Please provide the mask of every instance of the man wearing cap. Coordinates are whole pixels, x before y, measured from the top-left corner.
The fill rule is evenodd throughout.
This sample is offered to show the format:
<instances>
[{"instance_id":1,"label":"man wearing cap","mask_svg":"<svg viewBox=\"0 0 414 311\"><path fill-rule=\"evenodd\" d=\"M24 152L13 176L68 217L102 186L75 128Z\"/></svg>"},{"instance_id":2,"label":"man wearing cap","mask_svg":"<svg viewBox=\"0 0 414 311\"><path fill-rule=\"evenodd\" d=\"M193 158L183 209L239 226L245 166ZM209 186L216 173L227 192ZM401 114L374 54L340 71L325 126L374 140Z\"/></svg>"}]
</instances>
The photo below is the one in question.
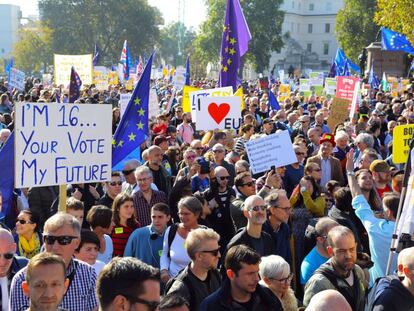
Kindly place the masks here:
<instances>
[{"instance_id":1,"label":"man wearing cap","mask_svg":"<svg viewBox=\"0 0 414 311\"><path fill-rule=\"evenodd\" d=\"M391 168L387 163L386 161L382 160L374 160L370 165L369 170L371 171L374 182L375 188L379 196L383 198L385 192L392 192L392 190L390 186L391 178Z\"/></svg>"},{"instance_id":2,"label":"man wearing cap","mask_svg":"<svg viewBox=\"0 0 414 311\"><path fill-rule=\"evenodd\" d=\"M321 167L322 171L322 177L320 183L321 187L325 187L326 183L331 180L335 180L339 182L341 186L345 185L345 182L340 162L338 159L332 156L333 147L336 145L334 140L334 136L330 134L324 134L319 141L320 147L318 154L315 156L308 158L307 163L317 163Z\"/></svg>"},{"instance_id":3,"label":"man wearing cap","mask_svg":"<svg viewBox=\"0 0 414 311\"><path fill-rule=\"evenodd\" d=\"M262 123L263 131L264 134L269 135L274 133L275 131L274 124L273 120L269 118L265 118Z\"/></svg>"}]
</instances>

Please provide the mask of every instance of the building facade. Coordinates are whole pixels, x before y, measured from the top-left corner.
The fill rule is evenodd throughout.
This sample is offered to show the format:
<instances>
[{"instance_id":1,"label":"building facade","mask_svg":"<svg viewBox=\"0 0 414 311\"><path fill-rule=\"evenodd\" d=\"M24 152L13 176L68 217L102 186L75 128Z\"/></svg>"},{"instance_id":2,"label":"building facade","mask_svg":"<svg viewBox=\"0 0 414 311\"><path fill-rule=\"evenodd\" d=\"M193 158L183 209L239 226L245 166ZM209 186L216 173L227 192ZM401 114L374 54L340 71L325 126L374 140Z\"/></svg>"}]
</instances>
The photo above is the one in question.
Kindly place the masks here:
<instances>
[{"instance_id":1,"label":"building facade","mask_svg":"<svg viewBox=\"0 0 414 311\"><path fill-rule=\"evenodd\" d=\"M337 13L343 6L343 0L284 0L281 10L285 11L285 16L282 28L282 34L288 34L290 38L284 39L284 46L280 53L273 52L269 64L269 70L276 70L284 69L286 73L290 70L295 69L299 69L303 72L307 69L328 71L330 67L333 57L335 56L338 45L335 34L335 24Z\"/></svg>"},{"instance_id":2,"label":"building facade","mask_svg":"<svg viewBox=\"0 0 414 311\"><path fill-rule=\"evenodd\" d=\"M22 13L19 6L15 5L7 4L0 4L0 58L7 58L11 57L13 46L18 40L18 33L20 26L20 21L22 17Z\"/></svg>"}]
</instances>

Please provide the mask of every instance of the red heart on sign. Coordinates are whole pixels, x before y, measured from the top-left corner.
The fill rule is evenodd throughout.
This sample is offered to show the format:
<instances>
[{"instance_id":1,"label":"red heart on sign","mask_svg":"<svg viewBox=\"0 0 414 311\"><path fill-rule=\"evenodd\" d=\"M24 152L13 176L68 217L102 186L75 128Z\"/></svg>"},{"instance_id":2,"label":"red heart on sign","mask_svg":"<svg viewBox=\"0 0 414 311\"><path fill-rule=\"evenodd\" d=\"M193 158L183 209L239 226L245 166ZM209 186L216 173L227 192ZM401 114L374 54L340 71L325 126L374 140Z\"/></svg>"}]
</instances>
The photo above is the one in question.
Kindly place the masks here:
<instances>
[{"instance_id":1,"label":"red heart on sign","mask_svg":"<svg viewBox=\"0 0 414 311\"><path fill-rule=\"evenodd\" d=\"M218 124L224 119L230 110L230 105L226 103L221 103L223 104L218 105L215 103L210 103L208 107L208 111L211 116L215 121Z\"/></svg>"}]
</instances>

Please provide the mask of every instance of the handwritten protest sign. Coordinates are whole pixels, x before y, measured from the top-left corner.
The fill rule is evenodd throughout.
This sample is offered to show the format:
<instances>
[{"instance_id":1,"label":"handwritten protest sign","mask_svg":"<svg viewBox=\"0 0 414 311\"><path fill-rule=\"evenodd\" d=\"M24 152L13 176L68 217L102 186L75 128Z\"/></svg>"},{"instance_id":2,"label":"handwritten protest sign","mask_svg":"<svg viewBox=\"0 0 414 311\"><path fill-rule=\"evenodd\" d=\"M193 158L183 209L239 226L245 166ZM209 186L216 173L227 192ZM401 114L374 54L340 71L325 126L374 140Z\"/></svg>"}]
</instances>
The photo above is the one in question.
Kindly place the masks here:
<instances>
[{"instance_id":1,"label":"handwritten protest sign","mask_svg":"<svg viewBox=\"0 0 414 311\"><path fill-rule=\"evenodd\" d=\"M288 130L248 141L245 145L250 164L253 174L264 172L268 170L273 166L278 167L284 166L293 163L297 162L297 160L290 137Z\"/></svg>"},{"instance_id":2,"label":"handwritten protest sign","mask_svg":"<svg viewBox=\"0 0 414 311\"><path fill-rule=\"evenodd\" d=\"M24 72L12 67L10 70L9 75L9 85L10 87L18 89L20 91L24 91L25 89L25 74Z\"/></svg>"},{"instance_id":3,"label":"handwritten protest sign","mask_svg":"<svg viewBox=\"0 0 414 311\"><path fill-rule=\"evenodd\" d=\"M48 103L16 103L15 154L15 188L25 187L59 185L107 181L111 179L111 132L111 105L104 105L82 104L83 105Z\"/></svg>"},{"instance_id":4,"label":"handwritten protest sign","mask_svg":"<svg viewBox=\"0 0 414 311\"><path fill-rule=\"evenodd\" d=\"M290 96L291 87L290 84L281 84L279 88L279 98L278 98L280 102L284 102L284 100Z\"/></svg>"},{"instance_id":5,"label":"handwritten protest sign","mask_svg":"<svg viewBox=\"0 0 414 311\"><path fill-rule=\"evenodd\" d=\"M199 110L201 98L211 96L232 96L233 94L233 88L231 87L221 87L223 88L218 88L203 90L192 92L189 94L190 98L191 106L192 120L197 123L197 115L196 110Z\"/></svg>"},{"instance_id":6,"label":"handwritten protest sign","mask_svg":"<svg viewBox=\"0 0 414 311\"><path fill-rule=\"evenodd\" d=\"M132 96L132 93L123 93L125 94L120 94L119 107L120 105L120 113L121 119L123 115Z\"/></svg>"},{"instance_id":7,"label":"handwritten protest sign","mask_svg":"<svg viewBox=\"0 0 414 311\"><path fill-rule=\"evenodd\" d=\"M158 101L158 97L155 89L151 88L149 94L149 110L148 112L150 120L151 118L156 116L160 113L160 109Z\"/></svg>"},{"instance_id":8,"label":"handwritten protest sign","mask_svg":"<svg viewBox=\"0 0 414 311\"><path fill-rule=\"evenodd\" d=\"M93 69L93 82L98 90L102 90L103 91L108 89L108 84L109 86L108 79L108 72L109 72L107 68L103 66L95 66Z\"/></svg>"},{"instance_id":9,"label":"handwritten protest sign","mask_svg":"<svg viewBox=\"0 0 414 311\"><path fill-rule=\"evenodd\" d=\"M332 103L330 108L330 112L328 120L328 126L333 132L333 130L337 124L343 122L348 118L349 114L349 101L345 99L337 98L335 96Z\"/></svg>"},{"instance_id":10,"label":"handwritten protest sign","mask_svg":"<svg viewBox=\"0 0 414 311\"><path fill-rule=\"evenodd\" d=\"M176 89L181 89L184 87L186 78L186 70L184 67L180 66L178 67L177 67L175 71L172 79L172 83Z\"/></svg>"},{"instance_id":11,"label":"handwritten protest sign","mask_svg":"<svg viewBox=\"0 0 414 311\"><path fill-rule=\"evenodd\" d=\"M336 97L339 98L347 99L351 102L353 98L354 92L356 85L358 82L358 78L354 77L337 76L336 95Z\"/></svg>"},{"instance_id":12,"label":"handwritten protest sign","mask_svg":"<svg viewBox=\"0 0 414 311\"><path fill-rule=\"evenodd\" d=\"M331 96L335 95L336 91L336 79L334 78L326 78L325 81L325 94L327 95L331 95Z\"/></svg>"},{"instance_id":13,"label":"handwritten protest sign","mask_svg":"<svg viewBox=\"0 0 414 311\"><path fill-rule=\"evenodd\" d=\"M406 162L408 157L409 147L410 142L414 132L414 124L410 124L406 125L400 125L395 127L393 131L393 162L397 164Z\"/></svg>"},{"instance_id":14,"label":"handwritten protest sign","mask_svg":"<svg viewBox=\"0 0 414 311\"><path fill-rule=\"evenodd\" d=\"M111 71L109 72L108 73L108 84L111 85L118 85L118 75L117 71Z\"/></svg>"},{"instance_id":15,"label":"handwritten protest sign","mask_svg":"<svg viewBox=\"0 0 414 311\"><path fill-rule=\"evenodd\" d=\"M196 124L196 130L232 129L238 129L240 126L242 121L241 116L240 101L241 101L239 96L220 97L211 96L200 98L200 104L197 104L193 118L195 115L197 119Z\"/></svg>"},{"instance_id":16,"label":"handwritten protest sign","mask_svg":"<svg viewBox=\"0 0 414 311\"><path fill-rule=\"evenodd\" d=\"M55 82L58 86L62 84L65 86L69 85L70 79L71 67L74 66L76 71L80 77L83 85L90 85L92 82L92 54L80 55L64 55L54 54L54 72Z\"/></svg>"}]
</instances>

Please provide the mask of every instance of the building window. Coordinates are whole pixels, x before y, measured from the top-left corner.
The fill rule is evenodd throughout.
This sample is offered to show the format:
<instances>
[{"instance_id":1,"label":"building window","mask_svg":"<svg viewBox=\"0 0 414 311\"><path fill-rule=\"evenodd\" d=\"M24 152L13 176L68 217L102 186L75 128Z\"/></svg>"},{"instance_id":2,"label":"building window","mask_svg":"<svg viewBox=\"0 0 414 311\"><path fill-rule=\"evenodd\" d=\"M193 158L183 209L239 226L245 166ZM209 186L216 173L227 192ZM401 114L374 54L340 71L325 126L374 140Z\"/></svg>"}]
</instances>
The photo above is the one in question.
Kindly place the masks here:
<instances>
[{"instance_id":1,"label":"building window","mask_svg":"<svg viewBox=\"0 0 414 311\"><path fill-rule=\"evenodd\" d=\"M313 31L313 24L308 24L308 33L312 33Z\"/></svg>"},{"instance_id":2,"label":"building window","mask_svg":"<svg viewBox=\"0 0 414 311\"><path fill-rule=\"evenodd\" d=\"M328 55L329 53L329 43L324 43L323 46L323 53L324 55Z\"/></svg>"},{"instance_id":3,"label":"building window","mask_svg":"<svg viewBox=\"0 0 414 311\"><path fill-rule=\"evenodd\" d=\"M309 5L309 11L314 11L314 5L315 4L311 3Z\"/></svg>"},{"instance_id":4,"label":"building window","mask_svg":"<svg viewBox=\"0 0 414 311\"><path fill-rule=\"evenodd\" d=\"M327 23L325 25L325 33L330 33L330 25L331 24Z\"/></svg>"},{"instance_id":5,"label":"building window","mask_svg":"<svg viewBox=\"0 0 414 311\"><path fill-rule=\"evenodd\" d=\"M312 52L312 44L311 43L307 43L307 52Z\"/></svg>"}]
</instances>

